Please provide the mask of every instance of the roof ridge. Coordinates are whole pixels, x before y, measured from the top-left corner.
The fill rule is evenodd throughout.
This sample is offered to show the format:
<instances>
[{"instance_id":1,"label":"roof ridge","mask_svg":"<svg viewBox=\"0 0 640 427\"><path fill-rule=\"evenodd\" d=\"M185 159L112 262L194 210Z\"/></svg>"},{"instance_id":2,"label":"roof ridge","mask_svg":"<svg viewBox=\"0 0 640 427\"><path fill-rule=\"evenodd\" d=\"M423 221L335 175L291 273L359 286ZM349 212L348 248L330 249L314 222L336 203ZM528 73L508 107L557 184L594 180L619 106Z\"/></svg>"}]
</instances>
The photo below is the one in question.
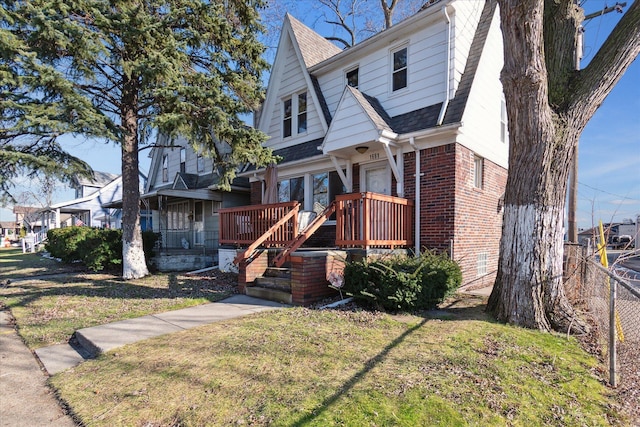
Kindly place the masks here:
<instances>
[{"instance_id":1,"label":"roof ridge","mask_svg":"<svg viewBox=\"0 0 640 427\"><path fill-rule=\"evenodd\" d=\"M284 19L288 19L295 39L302 55L305 66L309 68L343 51L342 50L319 34L291 15L287 13Z\"/></svg>"}]
</instances>

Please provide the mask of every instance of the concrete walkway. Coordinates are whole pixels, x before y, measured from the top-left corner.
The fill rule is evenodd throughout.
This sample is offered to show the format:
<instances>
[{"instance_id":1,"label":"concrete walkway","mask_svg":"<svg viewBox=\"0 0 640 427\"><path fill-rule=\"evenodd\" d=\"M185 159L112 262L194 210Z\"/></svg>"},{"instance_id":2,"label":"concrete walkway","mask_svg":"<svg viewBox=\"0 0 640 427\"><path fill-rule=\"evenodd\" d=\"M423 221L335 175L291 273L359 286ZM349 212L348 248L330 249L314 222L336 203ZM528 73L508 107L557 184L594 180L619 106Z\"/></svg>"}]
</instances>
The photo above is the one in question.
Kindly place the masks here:
<instances>
[{"instance_id":1,"label":"concrete walkway","mask_svg":"<svg viewBox=\"0 0 640 427\"><path fill-rule=\"evenodd\" d=\"M235 295L221 301L168 312L135 318L98 326L81 329L76 331L76 338L79 345L62 344L37 349L35 352L49 374L52 375L74 366L86 359L94 357L101 353L142 340L199 326L263 311L278 308L285 307L284 304L259 299L243 295Z\"/></svg>"},{"instance_id":2,"label":"concrete walkway","mask_svg":"<svg viewBox=\"0 0 640 427\"><path fill-rule=\"evenodd\" d=\"M73 426L74 422L63 412L52 392L46 385L47 374L52 375L77 365L85 360L112 349L142 340L199 326L263 311L286 307L286 305L241 295L235 295L222 301L169 312L136 318L94 327L86 328L76 331L77 345L64 344L41 348L36 350L37 359L24 344L13 327L9 313L0 310L0 426Z\"/></svg>"}]
</instances>

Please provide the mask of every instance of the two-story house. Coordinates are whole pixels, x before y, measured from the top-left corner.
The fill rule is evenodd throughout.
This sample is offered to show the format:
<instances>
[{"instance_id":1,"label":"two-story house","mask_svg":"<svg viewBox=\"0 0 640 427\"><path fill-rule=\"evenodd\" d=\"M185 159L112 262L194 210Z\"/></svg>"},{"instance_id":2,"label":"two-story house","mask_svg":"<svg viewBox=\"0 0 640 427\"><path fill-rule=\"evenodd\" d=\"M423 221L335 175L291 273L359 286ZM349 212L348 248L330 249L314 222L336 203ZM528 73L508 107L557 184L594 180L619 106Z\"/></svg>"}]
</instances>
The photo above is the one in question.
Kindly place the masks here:
<instances>
[{"instance_id":1,"label":"two-story house","mask_svg":"<svg viewBox=\"0 0 640 427\"><path fill-rule=\"evenodd\" d=\"M161 234L158 253L155 261L158 269L167 271L192 270L211 266L217 263L219 208L242 205L249 203L249 184L247 178L239 178L234 181L230 192L219 190L220 177L212 160L205 152L196 152L184 138L171 139L165 135L160 135L150 154L151 159L148 179L142 195L142 207L152 212L153 231ZM224 151L225 146L221 145L219 149Z\"/></svg>"},{"instance_id":2,"label":"two-story house","mask_svg":"<svg viewBox=\"0 0 640 427\"><path fill-rule=\"evenodd\" d=\"M294 237L274 238L273 229L279 226L273 221L268 224L272 234L259 220L270 215L281 221L276 211L259 208L269 180L265 169L250 172L252 202L258 213L248 209L224 212L221 243L249 246L235 260L249 270L257 268L255 249L263 247L291 246L291 240L329 242L328 247L361 248L367 251L404 247L418 252L425 250L445 251L462 266L464 285L487 285L493 282L497 267L503 196L507 173L508 145L507 118L502 88L499 78L503 60L499 15L495 2L446 0L427 5L415 15L350 48L341 50L290 15L286 15L258 127L270 137L265 144L283 159L277 166L279 203L282 207L297 201L297 209L317 212L319 223L305 231L302 239L296 239L296 225L283 225L295 230ZM248 287L259 273L241 273L241 279ZM249 234L242 218L250 219ZM333 208L323 216L322 212L335 201ZM297 298L293 289L293 302L308 303ZM283 264L280 256L274 263Z\"/></svg>"}]
</instances>

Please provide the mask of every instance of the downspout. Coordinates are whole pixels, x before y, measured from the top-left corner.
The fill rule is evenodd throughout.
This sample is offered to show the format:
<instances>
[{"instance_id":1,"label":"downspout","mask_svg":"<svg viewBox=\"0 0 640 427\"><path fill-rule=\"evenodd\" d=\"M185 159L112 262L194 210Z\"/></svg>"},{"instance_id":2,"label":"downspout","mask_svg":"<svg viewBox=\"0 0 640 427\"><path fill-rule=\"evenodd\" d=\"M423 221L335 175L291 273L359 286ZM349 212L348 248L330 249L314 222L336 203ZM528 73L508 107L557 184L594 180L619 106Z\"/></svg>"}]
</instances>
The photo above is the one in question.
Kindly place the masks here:
<instances>
[{"instance_id":1,"label":"downspout","mask_svg":"<svg viewBox=\"0 0 640 427\"><path fill-rule=\"evenodd\" d=\"M442 12L445 18L447 25L446 37L447 41L446 48L446 70L445 74L446 78L445 85L445 99L442 106L440 113L437 120L437 126L442 125L444 118L450 99L450 87L451 61L450 57L451 43L451 21L446 9L446 5L442 7Z\"/></svg>"},{"instance_id":2,"label":"downspout","mask_svg":"<svg viewBox=\"0 0 640 427\"><path fill-rule=\"evenodd\" d=\"M415 175L415 197L414 195L415 217L414 219L415 223L415 254L416 256L420 254L420 215L421 211L420 206L420 181L421 176L420 163L420 152L419 148L415 144L415 138L410 136L409 142L411 146L414 150L416 154Z\"/></svg>"}]
</instances>

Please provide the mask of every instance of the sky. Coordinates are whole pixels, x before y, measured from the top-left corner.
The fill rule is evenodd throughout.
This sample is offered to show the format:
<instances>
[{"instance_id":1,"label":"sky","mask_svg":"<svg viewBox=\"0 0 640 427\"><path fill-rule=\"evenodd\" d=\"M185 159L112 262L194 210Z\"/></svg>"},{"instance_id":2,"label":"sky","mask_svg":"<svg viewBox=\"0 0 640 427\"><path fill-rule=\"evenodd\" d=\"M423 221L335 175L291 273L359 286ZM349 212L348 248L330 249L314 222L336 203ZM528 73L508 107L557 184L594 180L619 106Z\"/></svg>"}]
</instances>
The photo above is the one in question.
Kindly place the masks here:
<instances>
[{"instance_id":1,"label":"sky","mask_svg":"<svg viewBox=\"0 0 640 427\"><path fill-rule=\"evenodd\" d=\"M597 111L583 132L579 148L578 199L577 219L579 228L589 228L600 220L606 223L634 219L640 214L640 61L637 58ZM81 138L66 137L60 142L70 153L86 161L95 170L119 174L121 164L119 147L112 143L85 140ZM621 15L615 12L588 21L585 26L585 46L582 67L586 67ZM318 10L310 7L303 7L310 1L304 0L297 3L296 17L313 28L319 28ZM583 5L586 13L597 11L606 6L604 1L589 0ZM73 199L73 191L60 187L54 195L55 202ZM141 170L146 174L150 165L149 150L145 150L140 153ZM10 210L0 209L0 221L13 221L14 217ZM300 13L304 8L309 13Z\"/></svg>"}]
</instances>

